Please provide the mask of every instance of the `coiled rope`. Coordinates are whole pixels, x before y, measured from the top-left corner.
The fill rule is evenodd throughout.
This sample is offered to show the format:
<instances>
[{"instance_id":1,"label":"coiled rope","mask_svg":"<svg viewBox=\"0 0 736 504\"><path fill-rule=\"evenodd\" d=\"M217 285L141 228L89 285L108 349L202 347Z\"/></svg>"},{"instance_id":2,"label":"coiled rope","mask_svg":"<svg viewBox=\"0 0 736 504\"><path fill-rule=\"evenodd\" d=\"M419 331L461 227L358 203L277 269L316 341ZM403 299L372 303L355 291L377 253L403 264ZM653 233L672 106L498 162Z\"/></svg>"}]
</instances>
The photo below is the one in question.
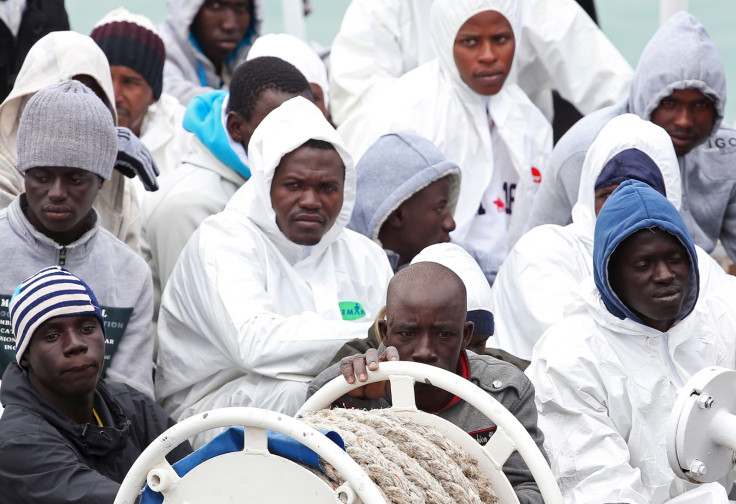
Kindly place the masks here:
<instances>
[{"instance_id":1,"label":"coiled rope","mask_svg":"<svg viewBox=\"0 0 736 504\"><path fill-rule=\"evenodd\" d=\"M445 437L435 428L417 423L388 410L334 409L309 413L300 419L318 429L334 430L340 434L345 442L347 453L358 463L381 490L388 502L399 504L482 504L495 504L498 500L487 477L482 473L475 459L459 446ZM330 465L322 461L327 478L335 487L343 484L344 480Z\"/></svg>"}]
</instances>

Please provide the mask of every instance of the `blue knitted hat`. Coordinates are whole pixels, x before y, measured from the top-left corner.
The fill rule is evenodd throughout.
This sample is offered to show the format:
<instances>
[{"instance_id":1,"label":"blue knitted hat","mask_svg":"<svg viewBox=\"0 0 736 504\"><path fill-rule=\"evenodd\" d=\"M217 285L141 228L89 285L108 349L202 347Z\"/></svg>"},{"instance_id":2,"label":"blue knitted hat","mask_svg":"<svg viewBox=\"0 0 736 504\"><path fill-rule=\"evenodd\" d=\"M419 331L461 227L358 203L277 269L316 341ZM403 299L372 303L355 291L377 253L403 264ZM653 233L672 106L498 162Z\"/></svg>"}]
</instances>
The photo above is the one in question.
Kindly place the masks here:
<instances>
[{"instance_id":1,"label":"blue knitted hat","mask_svg":"<svg viewBox=\"0 0 736 504\"><path fill-rule=\"evenodd\" d=\"M55 317L95 315L99 319L104 335L104 320L100 306L93 292L87 284L64 268L53 266L41 270L21 283L14 292L9 307L12 330L15 337L16 361L20 364L22 356L35 330L46 321Z\"/></svg>"}]
</instances>

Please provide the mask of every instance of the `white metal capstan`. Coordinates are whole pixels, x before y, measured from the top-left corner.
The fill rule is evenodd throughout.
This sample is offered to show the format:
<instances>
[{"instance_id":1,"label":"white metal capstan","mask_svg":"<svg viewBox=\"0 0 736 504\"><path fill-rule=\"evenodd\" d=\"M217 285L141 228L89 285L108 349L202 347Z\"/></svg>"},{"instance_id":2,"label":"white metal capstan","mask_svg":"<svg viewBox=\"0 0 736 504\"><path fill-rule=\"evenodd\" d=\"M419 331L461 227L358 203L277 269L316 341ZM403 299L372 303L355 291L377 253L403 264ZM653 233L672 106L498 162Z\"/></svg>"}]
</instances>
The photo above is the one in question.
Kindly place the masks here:
<instances>
[{"instance_id":1,"label":"white metal capstan","mask_svg":"<svg viewBox=\"0 0 736 504\"><path fill-rule=\"evenodd\" d=\"M667 441L667 450L670 466L679 477L704 483L722 480L734 471L736 456L736 371L720 367L708 367L695 374L679 391L668 422Z\"/></svg>"}]
</instances>

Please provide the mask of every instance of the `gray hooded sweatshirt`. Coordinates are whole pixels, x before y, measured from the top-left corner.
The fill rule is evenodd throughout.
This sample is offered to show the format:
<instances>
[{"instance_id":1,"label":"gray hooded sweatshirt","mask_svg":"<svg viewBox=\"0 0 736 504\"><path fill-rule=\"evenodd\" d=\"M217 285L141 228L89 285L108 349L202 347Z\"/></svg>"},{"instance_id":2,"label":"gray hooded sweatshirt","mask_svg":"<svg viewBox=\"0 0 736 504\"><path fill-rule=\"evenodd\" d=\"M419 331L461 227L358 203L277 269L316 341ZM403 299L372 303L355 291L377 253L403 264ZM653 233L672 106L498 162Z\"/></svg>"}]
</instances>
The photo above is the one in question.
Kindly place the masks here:
<instances>
[{"instance_id":1,"label":"gray hooded sweatshirt","mask_svg":"<svg viewBox=\"0 0 736 504\"><path fill-rule=\"evenodd\" d=\"M14 339L10 325L8 305L14 291L21 282L41 269L53 265L63 266L82 279L92 288L102 308L105 321L105 377L110 380L122 382L153 397L153 340L149 334L153 308L151 272L145 261L135 252L99 225L99 214L93 209L87 219L87 232L73 243L62 245L36 230L24 215L23 208L27 205L24 192L6 208L0 211L0 255L3 259L3 267L0 271L0 365L3 371L9 363L15 361Z\"/></svg>"},{"instance_id":2,"label":"gray hooded sweatshirt","mask_svg":"<svg viewBox=\"0 0 736 504\"><path fill-rule=\"evenodd\" d=\"M205 1L201 0L167 0L170 14L158 28L166 49L166 59L164 67L164 91L176 97L185 107L194 96L210 91L227 87L211 62L200 49L191 33L191 25ZM237 65L245 61L247 53L253 42L260 35L261 16L261 0L253 0L252 19L249 27L240 44L224 61L231 75Z\"/></svg>"},{"instance_id":3,"label":"gray hooded sweatshirt","mask_svg":"<svg viewBox=\"0 0 736 504\"><path fill-rule=\"evenodd\" d=\"M379 237L380 229L394 210L417 193L436 181L450 176L450 200L447 207L454 213L458 200L460 188L460 170L456 164L448 160L432 142L416 133L409 131L400 131L381 136L365 153L356 166L357 178L357 197L348 228L369 238L383 247ZM492 256L466 244L457 242L453 242L464 248L478 263L490 284L494 281L500 265ZM384 248L394 273L398 268L399 255L394 251Z\"/></svg>"},{"instance_id":4,"label":"gray hooded sweatshirt","mask_svg":"<svg viewBox=\"0 0 736 504\"><path fill-rule=\"evenodd\" d=\"M579 180L586 152L601 129L610 119L624 113L634 113L646 121L663 98L680 89L695 88L715 102L716 119L710 138L684 156L678 156L682 181L682 206L680 211L696 244L710 253L719 238L731 259L736 261L736 169L736 130L722 123L726 99L725 69L717 49L701 23L689 13L681 12L675 15L656 32L643 51L636 69L628 98L619 104L602 109L585 117L573 126L554 148L550 160L549 170L534 202L528 228L547 223L565 225L571 221L571 209L577 199Z\"/></svg>"}]
</instances>

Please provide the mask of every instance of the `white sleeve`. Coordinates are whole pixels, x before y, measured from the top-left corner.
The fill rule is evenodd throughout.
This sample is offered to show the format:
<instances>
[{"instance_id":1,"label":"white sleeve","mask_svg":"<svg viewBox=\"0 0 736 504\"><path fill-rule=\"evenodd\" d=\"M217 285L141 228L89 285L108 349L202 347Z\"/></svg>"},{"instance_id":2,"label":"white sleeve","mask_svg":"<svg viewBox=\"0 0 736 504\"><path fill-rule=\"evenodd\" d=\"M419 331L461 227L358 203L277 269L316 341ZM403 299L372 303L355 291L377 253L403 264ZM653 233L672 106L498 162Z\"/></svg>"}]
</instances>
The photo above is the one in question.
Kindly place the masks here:
<instances>
[{"instance_id":1,"label":"white sleeve","mask_svg":"<svg viewBox=\"0 0 736 504\"><path fill-rule=\"evenodd\" d=\"M579 277L588 273L575 271L580 261L574 255L573 245L548 225L530 231L519 240L504 260L492 288L496 326L496 336L490 340L490 344L529 361L534 346L548 328L563 317L564 307L577 287ZM543 249L544 255L539 255Z\"/></svg>"},{"instance_id":2,"label":"white sleeve","mask_svg":"<svg viewBox=\"0 0 736 504\"><path fill-rule=\"evenodd\" d=\"M632 68L612 43L574 0L534 0L522 2L522 38L516 62L519 66L518 84L532 96L536 90L527 89L526 83L538 83L550 80L551 87L558 90L561 96L577 107L584 115L619 101L627 96L633 73Z\"/></svg>"},{"instance_id":3,"label":"white sleeve","mask_svg":"<svg viewBox=\"0 0 736 504\"><path fill-rule=\"evenodd\" d=\"M370 0L353 0L346 11L340 30L331 46L330 61L330 95L332 116L336 124L341 124L357 112L360 107L396 79L412 68L406 68L403 63L405 56L404 52L412 48L402 48L401 39L400 1Z\"/></svg>"}]
</instances>

